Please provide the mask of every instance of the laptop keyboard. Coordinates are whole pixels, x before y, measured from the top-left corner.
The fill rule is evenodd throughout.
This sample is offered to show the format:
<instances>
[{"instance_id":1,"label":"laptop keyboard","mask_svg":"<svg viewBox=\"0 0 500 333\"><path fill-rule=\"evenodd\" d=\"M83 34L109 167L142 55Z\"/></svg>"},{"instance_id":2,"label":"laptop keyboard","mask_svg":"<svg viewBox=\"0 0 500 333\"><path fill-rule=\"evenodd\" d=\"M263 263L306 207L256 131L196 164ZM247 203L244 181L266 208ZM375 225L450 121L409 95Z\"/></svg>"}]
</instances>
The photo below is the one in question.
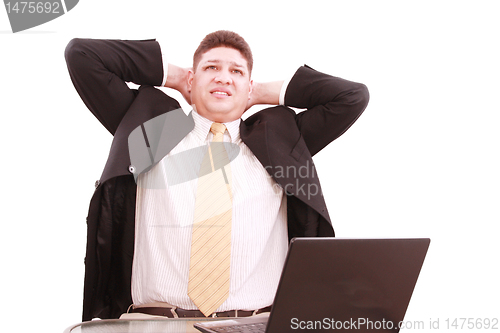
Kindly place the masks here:
<instances>
[{"instance_id":1,"label":"laptop keyboard","mask_svg":"<svg viewBox=\"0 0 500 333\"><path fill-rule=\"evenodd\" d=\"M231 326L219 327L214 327L210 329L216 332L229 333L265 333L266 325L266 323L254 323L252 324L240 324Z\"/></svg>"}]
</instances>

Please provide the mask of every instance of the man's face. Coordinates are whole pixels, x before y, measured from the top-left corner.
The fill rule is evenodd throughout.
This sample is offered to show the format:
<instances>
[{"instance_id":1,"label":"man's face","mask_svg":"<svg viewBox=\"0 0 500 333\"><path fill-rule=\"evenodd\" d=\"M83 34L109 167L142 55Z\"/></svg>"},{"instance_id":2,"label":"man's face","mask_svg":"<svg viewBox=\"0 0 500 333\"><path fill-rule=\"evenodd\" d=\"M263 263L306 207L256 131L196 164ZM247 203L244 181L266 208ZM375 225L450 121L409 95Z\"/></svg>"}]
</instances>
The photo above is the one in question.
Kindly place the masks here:
<instances>
[{"instance_id":1,"label":"man's face","mask_svg":"<svg viewBox=\"0 0 500 333\"><path fill-rule=\"evenodd\" d=\"M196 111L204 117L210 120L218 122L227 122L239 119L246 109L252 88L252 83L246 60L237 49L222 47L218 47L210 50L203 54L197 66L194 71L189 73L188 83L191 91L191 101Z\"/></svg>"}]
</instances>

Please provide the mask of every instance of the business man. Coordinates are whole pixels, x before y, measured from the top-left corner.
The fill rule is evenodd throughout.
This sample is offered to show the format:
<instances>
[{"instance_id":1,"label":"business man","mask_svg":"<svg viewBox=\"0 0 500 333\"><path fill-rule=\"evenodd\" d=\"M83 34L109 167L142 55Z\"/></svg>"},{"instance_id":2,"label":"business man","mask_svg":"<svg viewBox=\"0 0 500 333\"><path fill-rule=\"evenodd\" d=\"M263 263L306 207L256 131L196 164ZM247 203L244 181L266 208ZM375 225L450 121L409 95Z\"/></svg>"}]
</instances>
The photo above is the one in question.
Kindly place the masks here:
<instances>
[{"instance_id":1,"label":"business man","mask_svg":"<svg viewBox=\"0 0 500 333\"><path fill-rule=\"evenodd\" d=\"M84 103L114 136L109 157L89 207L83 320L118 317L126 311L168 316L245 316L270 310L290 238L304 236L334 236L333 230L311 157L346 131L362 113L369 101L366 86L321 73L306 66L299 68L288 81L258 83L251 80L253 61L249 46L239 35L225 30L206 35L194 55L192 69L183 69L163 60L170 50L161 49L156 41L85 40L75 39L70 42L65 53L71 78ZM208 146L198 159L180 159L187 170L194 164L200 175L172 184L171 164L179 163L178 157ZM179 103L153 86L163 86L179 90L194 109L187 117L179 110ZM210 190L218 195L208 195L212 203L199 208L200 202L209 200L198 191L207 176L212 177ZM240 118L248 108L257 104L278 105L262 110L244 121ZM147 166L142 165L137 146L143 147L145 157L155 147L163 152L161 158L152 154ZM218 238L216 244L201 241L206 229ZM129 89L125 81L142 85L138 90ZM286 106L307 109L297 114ZM226 149L216 150L216 142L223 142ZM204 215L208 205L216 211ZM207 171L202 176L203 163L208 163ZM217 156L225 156L224 162L217 162ZM153 134L151 128L159 128L159 133ZM237 154L227 152L233 146ZM138 134L145 143L138 144ZM214 219L215 223L203 224Z\"/></svg>"}]
</instances>

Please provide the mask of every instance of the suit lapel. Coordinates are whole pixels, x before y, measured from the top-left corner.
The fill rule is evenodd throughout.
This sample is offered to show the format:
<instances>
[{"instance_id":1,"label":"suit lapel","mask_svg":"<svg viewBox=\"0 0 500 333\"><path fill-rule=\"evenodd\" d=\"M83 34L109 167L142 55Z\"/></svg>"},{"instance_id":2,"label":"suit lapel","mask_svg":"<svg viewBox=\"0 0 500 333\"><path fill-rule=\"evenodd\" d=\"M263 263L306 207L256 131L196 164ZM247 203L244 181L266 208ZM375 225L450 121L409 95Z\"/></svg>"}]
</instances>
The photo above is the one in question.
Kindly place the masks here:
<instances>
[{"instance_id":1,"label":"suit lapel","mask_svg":"<svg viewBox=\"0 0 500 333\"><path fill-rule=\"evenodd\" d=\"M252 152L266 169L270 167L272 168L271 161L269 155L268 148L267 131L266 122L260 121L258 118L256 121L248 124L243 120L240 124L240 136L243 142L249 147ZM268 170L269 171L272 177L272 173Z\"/></svg>"},{"instance_id":2,"label":"suit lapel","mask_svg":"<svg viewBox=\"0 0 500 333\"><path fill-rule=\"evenodd\" d=\"M153 87L141 87L137 96L115 133L106 165L101 176L100 184L116 176L130 175L133 170L135 176L150 167L164 156L194 128L194 122L191 114L186 116L177 101L171 98L159 90ZM169 140L164 140L164 136L168 136Z\"/></svg>"},{"instance_id":3,"label":"suit lapel","mask_svg":"<svg viewBox=\"0 0 500 333\"><path fill-rule=\"evenodd\" d=\"M249 148L276 182L283 188L288 195L293 195L322 215L325 219L330 220L315 167L310 153L304 141L298 133L299 139L294 141L288 134L284 135L281 131L298 131L298 128L281 128L278 126L271 126L266 120L258 119L252 119L249 121L243 121L240 125L240 135L242 140Z\"/></svg>"}]
</instances>

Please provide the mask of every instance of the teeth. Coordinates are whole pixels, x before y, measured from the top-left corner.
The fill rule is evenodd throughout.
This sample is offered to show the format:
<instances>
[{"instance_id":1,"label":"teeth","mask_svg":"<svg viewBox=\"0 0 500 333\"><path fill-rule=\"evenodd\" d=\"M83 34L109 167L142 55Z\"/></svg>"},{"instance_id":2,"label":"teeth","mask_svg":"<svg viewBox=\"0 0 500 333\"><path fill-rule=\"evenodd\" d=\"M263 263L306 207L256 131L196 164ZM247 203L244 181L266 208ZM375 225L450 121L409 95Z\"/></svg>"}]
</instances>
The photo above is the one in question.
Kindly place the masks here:
<instances>
[{"instance_id":1,"label":"teeth","mask_svg":"<svg viewBox=\"0 0 500 333\"><path fill-rule=\"evenodd\" d=\"M212 93L215 94L216 94L228 96L228 93L224 92L216 91Z\"/></svg>"}]
</instances>

